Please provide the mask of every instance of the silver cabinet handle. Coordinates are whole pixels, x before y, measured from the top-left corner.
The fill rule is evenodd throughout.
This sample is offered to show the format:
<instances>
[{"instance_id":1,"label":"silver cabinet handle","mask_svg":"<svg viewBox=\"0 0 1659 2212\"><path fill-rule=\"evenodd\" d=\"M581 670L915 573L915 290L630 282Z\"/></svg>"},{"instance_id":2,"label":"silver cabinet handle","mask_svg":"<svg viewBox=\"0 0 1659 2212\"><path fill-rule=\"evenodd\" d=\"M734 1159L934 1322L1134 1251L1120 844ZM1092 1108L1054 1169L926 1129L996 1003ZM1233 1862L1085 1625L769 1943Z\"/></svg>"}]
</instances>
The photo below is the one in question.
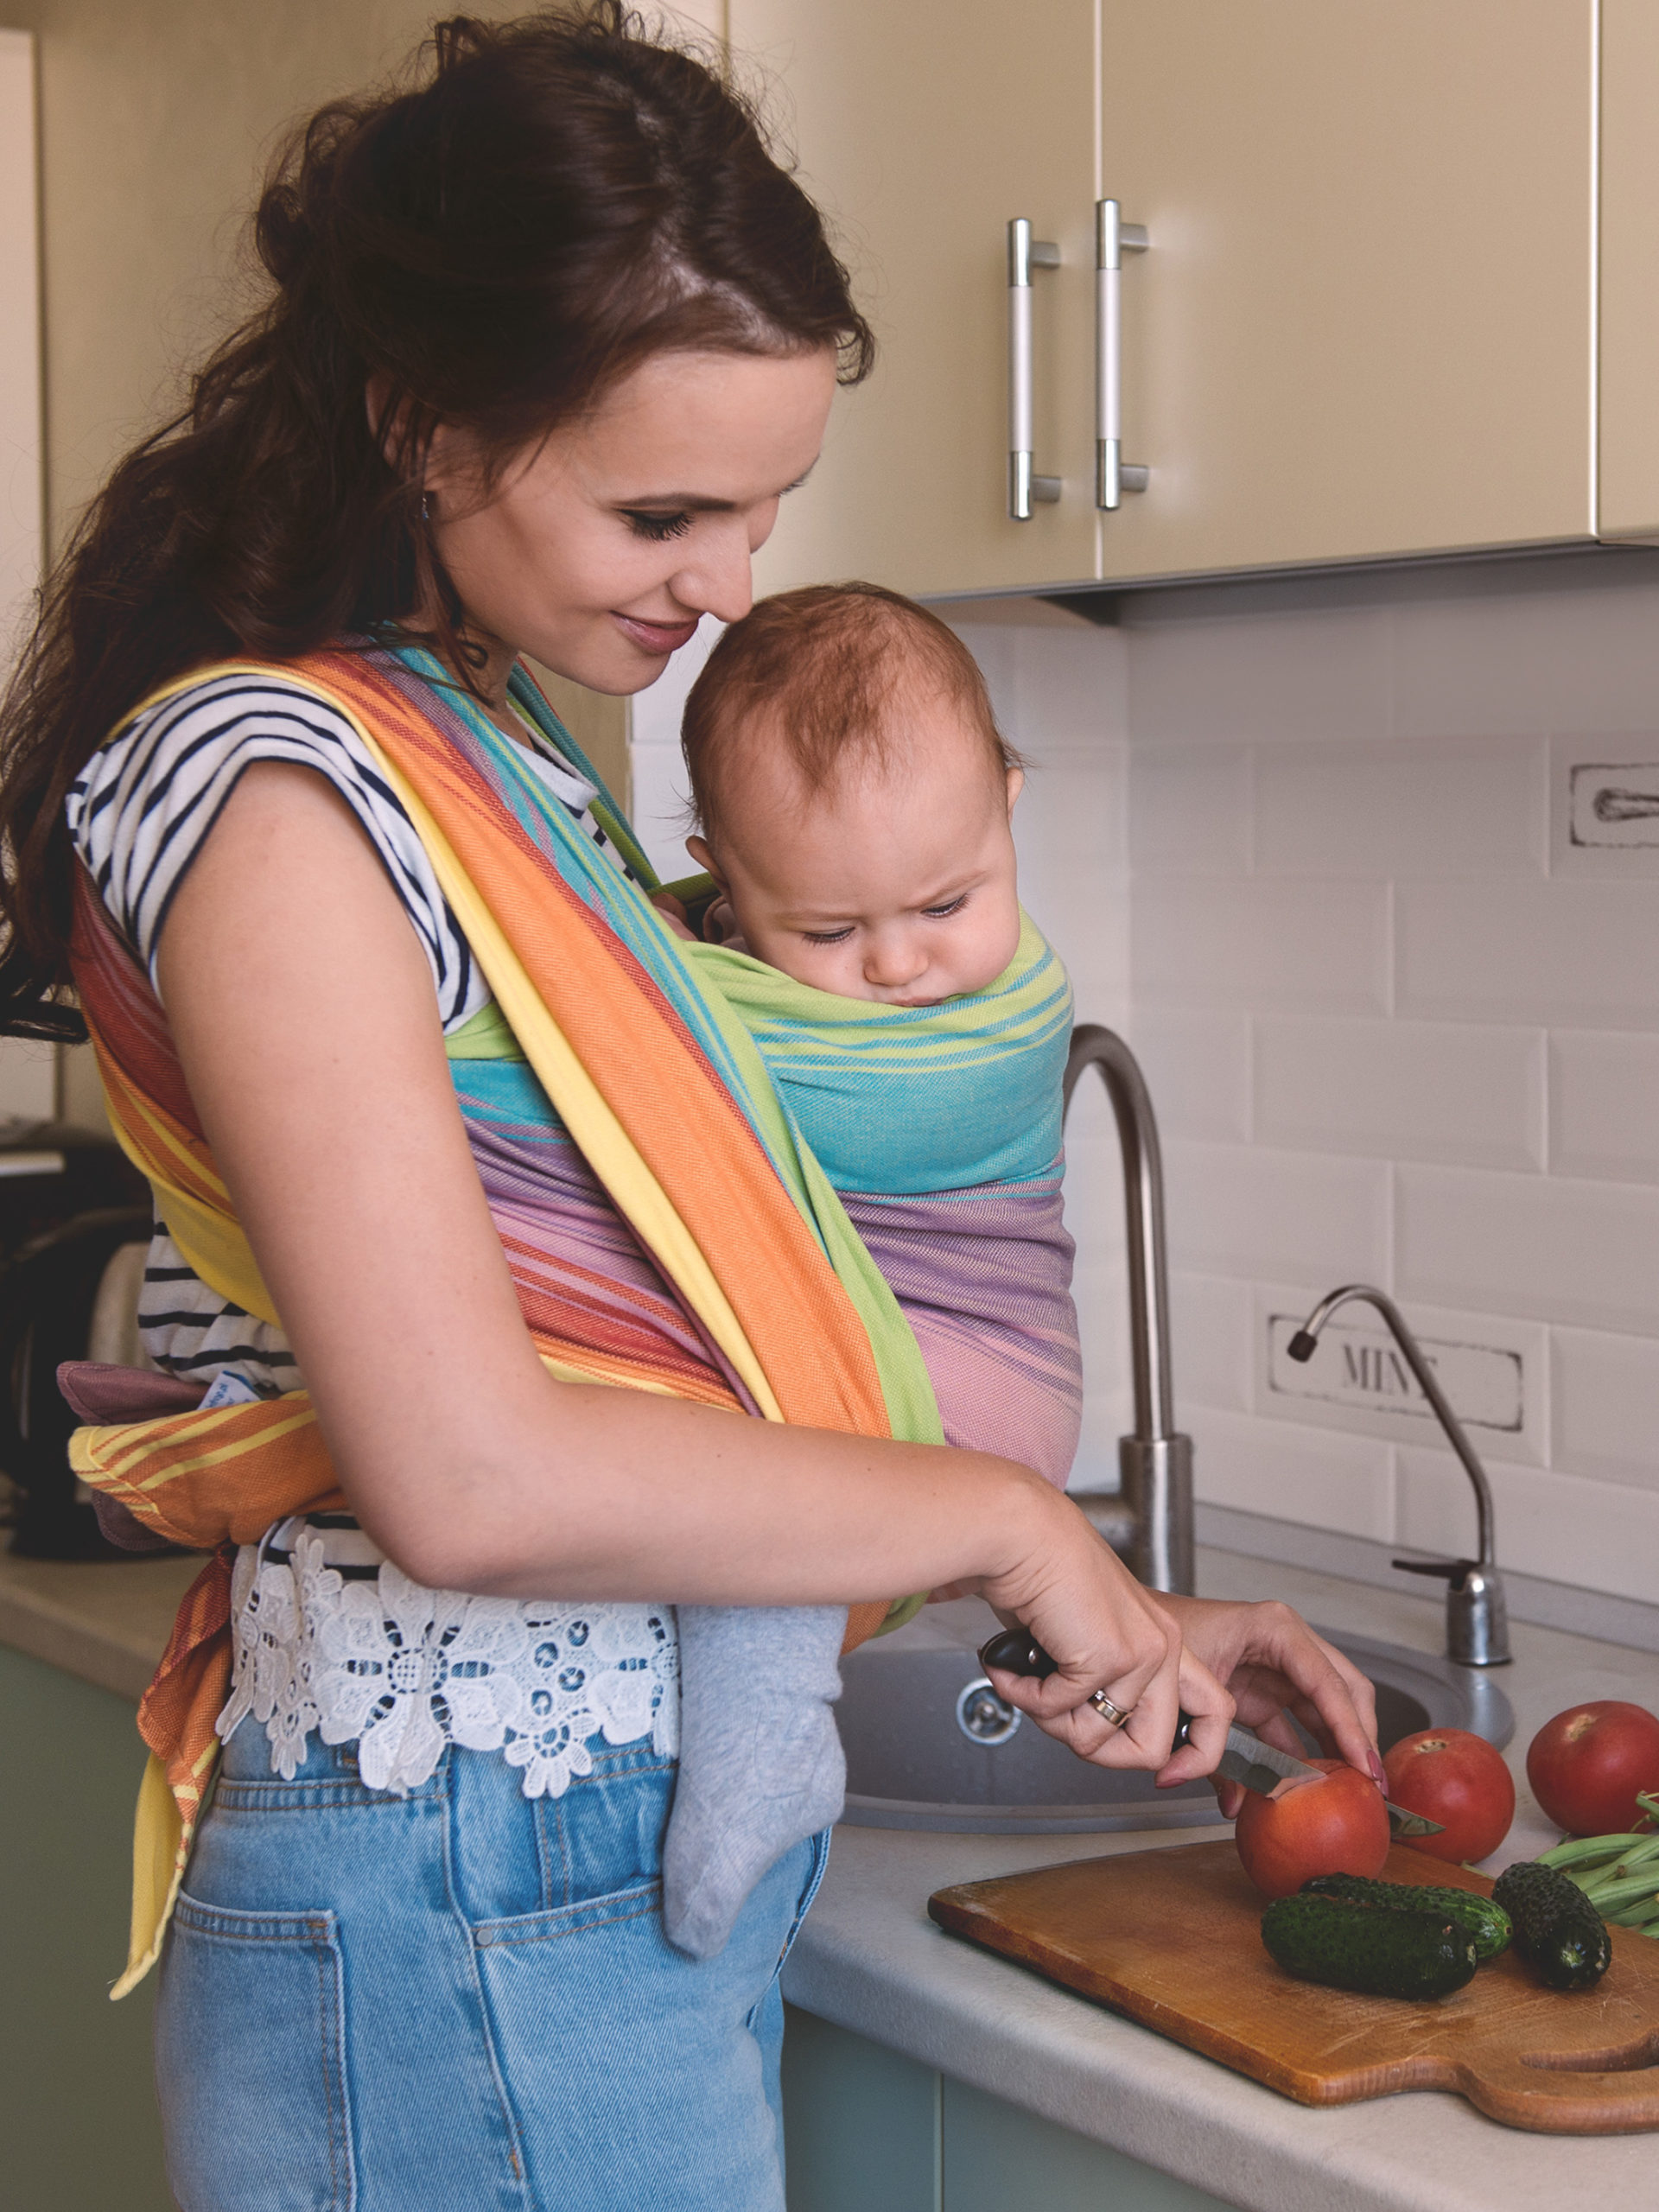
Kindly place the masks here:
<instances>
[{"instance_id":1,"label":"silver cabinet handle","mask_svg":"<svg viewBox=\"0 0 1659 2212\"><path fill-rule=\"evenodd\" d=\"M1143 226L1122 222L1119 201L1109 198L1096 202L1096 508L1109 512L1118 509L1123 492L1144 492L1149 477L1147 467L1122 461L1122 333L1121 278L1122 254L1147 251L1148 236Z\"/></svg>"},{"instance_id":2,"label":"silver cabinet handle","mask_svg":"<svg viewBox=\"0 0 1659 2212\"><path fill-rule=\"evenodd\" d=\"M1061 479L1033 474L1033 330L1032 271L1060 266L1060 251L1055 243L1033 239L1031 221L1018 217L1007 226L1008 276L1009 408L1008 511L1011 520L1030 520L1034 503L1054 503L1060 498Z\"/></svg>"}]
</instances>

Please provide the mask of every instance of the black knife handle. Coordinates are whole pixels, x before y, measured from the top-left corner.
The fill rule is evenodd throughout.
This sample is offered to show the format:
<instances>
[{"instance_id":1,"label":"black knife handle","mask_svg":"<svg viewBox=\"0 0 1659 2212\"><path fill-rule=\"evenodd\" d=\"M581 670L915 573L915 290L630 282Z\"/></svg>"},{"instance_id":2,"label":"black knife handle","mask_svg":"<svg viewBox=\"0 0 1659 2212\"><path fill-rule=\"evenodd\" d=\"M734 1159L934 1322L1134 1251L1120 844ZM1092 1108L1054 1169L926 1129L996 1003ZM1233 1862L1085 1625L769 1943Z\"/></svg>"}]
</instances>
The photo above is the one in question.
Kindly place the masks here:
<instances>
[{"instance_id":1,"label":"black knife handle","mask_svg":"<svg viewBox=\"0 0 1659 2212\"><path fill-rule=\"evenodd\" d=\"M980 1647L977 1656L981 1665L988 1671L992 1668L1025 1676L1046 1678L1056 1671L1058 1663L1024 1628L1004 1629Z\"/></svg>"},{"instance_id":2,"label":"black knife handle","mask_svg":"<svg viewBox=\"0 0 1659 2212\"><path fill-rule=\"evenodd\" d=\"M1057 1670L1058 1663L1026 1629L1017 1628L1001 1630L978 1649L979 1663L988 1672L993 1668L1021 1675L1044 1679ZM1189 1742L1193 1718L1184 1711L1179 1713L1171 1751L1181 1749Z\"/></svg>"}]
</instances>

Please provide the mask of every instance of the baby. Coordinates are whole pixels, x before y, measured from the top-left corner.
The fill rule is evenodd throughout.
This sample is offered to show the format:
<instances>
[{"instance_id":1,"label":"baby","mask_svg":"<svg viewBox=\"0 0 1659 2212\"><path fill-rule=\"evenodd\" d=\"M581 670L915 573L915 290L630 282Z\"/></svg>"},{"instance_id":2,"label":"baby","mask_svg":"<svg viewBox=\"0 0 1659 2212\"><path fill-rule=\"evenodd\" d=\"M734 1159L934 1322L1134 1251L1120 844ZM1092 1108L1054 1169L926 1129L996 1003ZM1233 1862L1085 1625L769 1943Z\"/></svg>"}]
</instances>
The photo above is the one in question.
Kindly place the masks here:
<instances>
[{"instance_id":1,"label":"baby","mask_svg":"<svg viewBox=\"0 0 1659 2212\"><path fill-rule=\"evenodd\" d=\"M950 1443L1014 1458L1064 1485L1077 1443L1082 1389L1069 1240L1061 1217L1060 1112L1072 1002L1062 966L1019 906L1011 818L1024 770L999 733L981 672L957 637L926 610L872 585L798 590L763 601L721 637L688 698L682 734L699 830L687 847L708 875L670 887L671 912L696 921L705 940L688 950L747 1025L798 1131L817 1157L915 1334ZM683 1770L664 1874L673 1920L711 1943L733 1897L786 1841L837 1814L845 1773L830 1717L842 1616L834 1608L682 1608L683 1741L700 1747ZM761 1731L798 1746L801 1797L732 1827L728 1809L749 1788L729 1714L735 1697ZM694 1843L707 1874L699 1897L682 1886ZM710 1862L711 1834L727 1857Z\"/></svg>"},{"instance_id":2,"label":"baby","mask_svg":"<svg viewBox=\"0 0 1659 2212\"><path fill-rule=\"evenodd\" d=\"M700 833L687 846L723 894L712 918L723 938L803 983L828 993L901 1007L926 1006L989 986L1014 960L1021 935L1011 817L1025 777L1021 763L998 731L982 677L961 640L927 610L872 585L802 589L761 602L718 643L687 702L682 737Z\"/></svg>"}]
</instances>

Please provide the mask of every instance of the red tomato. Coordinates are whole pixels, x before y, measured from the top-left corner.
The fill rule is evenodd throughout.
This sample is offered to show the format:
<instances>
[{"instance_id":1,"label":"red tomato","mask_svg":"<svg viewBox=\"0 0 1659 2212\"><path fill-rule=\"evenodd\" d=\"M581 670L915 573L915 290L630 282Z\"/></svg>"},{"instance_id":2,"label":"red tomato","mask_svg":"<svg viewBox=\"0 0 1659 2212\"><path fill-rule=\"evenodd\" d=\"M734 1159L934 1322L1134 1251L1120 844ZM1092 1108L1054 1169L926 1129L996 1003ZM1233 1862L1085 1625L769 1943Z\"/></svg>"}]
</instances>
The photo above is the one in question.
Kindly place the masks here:
<instances>
[{"instance_id":1,"label":"red tomato","mask_svg":"<svg viewBox=\"0 0 1659 2212\"><path fill-rule=\"evenodd\" d=\"M1336 1872L1373 1878L1381 1872L1389 1852L1390 1833L1382 1793L1369 1777L1334 1759L1312 1760L1328 1777L1323 1783L1303 1783L1276 1797L1246 1791L1236 1827L1236 1843L1246 1872L1261 1892L1270 1899L1292 1895L1313 1876Z\"/></svg>"},{"instance_id":2,"label":"red tomato","mask_svg":"<svg viewBox=\"0 0 1659 2212\"><path fill-rule=\"evenodd\" d=\"M1618 1700L1596 1700L1567 1710L1549 1720L1534 1738L1527 1754L1527 1777L1545 1815L1570 1834L1587 1836L1632 1829L1643 1816L1635 1793L1659 1790L1659 1718L1639 1706Z\"/></svg>"},{"instance_id":3,"label":"red tomato","mask_svg":"<svg viewBox=\"0 0 1659 2212\"><path fill-rule=\"evenodd\" d=\"M1511 1826L1516 1801L1514 1783L1503 1758L1491 1745L1475 1734L1455 1729L1421 1731L1397 1741L1384 1757L1388 1797L1404 1808L1443 1824L1443 1834L1411 1839L1414 1850L1452 1862L1483 1859L1497 1849Z\"/></svg>"}]
</instances>

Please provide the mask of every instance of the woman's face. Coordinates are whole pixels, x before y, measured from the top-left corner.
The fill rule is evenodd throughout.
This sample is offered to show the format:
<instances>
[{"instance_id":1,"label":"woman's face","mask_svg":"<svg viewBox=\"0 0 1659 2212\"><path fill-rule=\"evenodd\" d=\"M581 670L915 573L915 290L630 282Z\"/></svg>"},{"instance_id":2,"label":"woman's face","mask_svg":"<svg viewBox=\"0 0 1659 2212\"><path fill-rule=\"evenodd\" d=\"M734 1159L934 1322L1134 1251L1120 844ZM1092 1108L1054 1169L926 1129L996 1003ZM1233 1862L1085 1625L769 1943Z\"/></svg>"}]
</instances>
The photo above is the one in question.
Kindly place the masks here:
<instances>
[{"instance_id":1,"label":"woman's face","mask_svg":"<svg viewBox=\"0 0 1659 2212\"><path fill-rule=\"evenodd\" d=\"M556 672L604 694L633 694L653 682L706 613L729 623L752 604L751 556L772 532L780 496L803 479L817 458L835 388L835 357L829 349L785 356L669 353L655 355L611 389L592 410L511 464L493 494L480 499L466 434L439 429L424 473L436 549L460 595L470 632L493 652L488 678L504 681L512 656L523 651Z\"/></svg>"}]
</instances>

